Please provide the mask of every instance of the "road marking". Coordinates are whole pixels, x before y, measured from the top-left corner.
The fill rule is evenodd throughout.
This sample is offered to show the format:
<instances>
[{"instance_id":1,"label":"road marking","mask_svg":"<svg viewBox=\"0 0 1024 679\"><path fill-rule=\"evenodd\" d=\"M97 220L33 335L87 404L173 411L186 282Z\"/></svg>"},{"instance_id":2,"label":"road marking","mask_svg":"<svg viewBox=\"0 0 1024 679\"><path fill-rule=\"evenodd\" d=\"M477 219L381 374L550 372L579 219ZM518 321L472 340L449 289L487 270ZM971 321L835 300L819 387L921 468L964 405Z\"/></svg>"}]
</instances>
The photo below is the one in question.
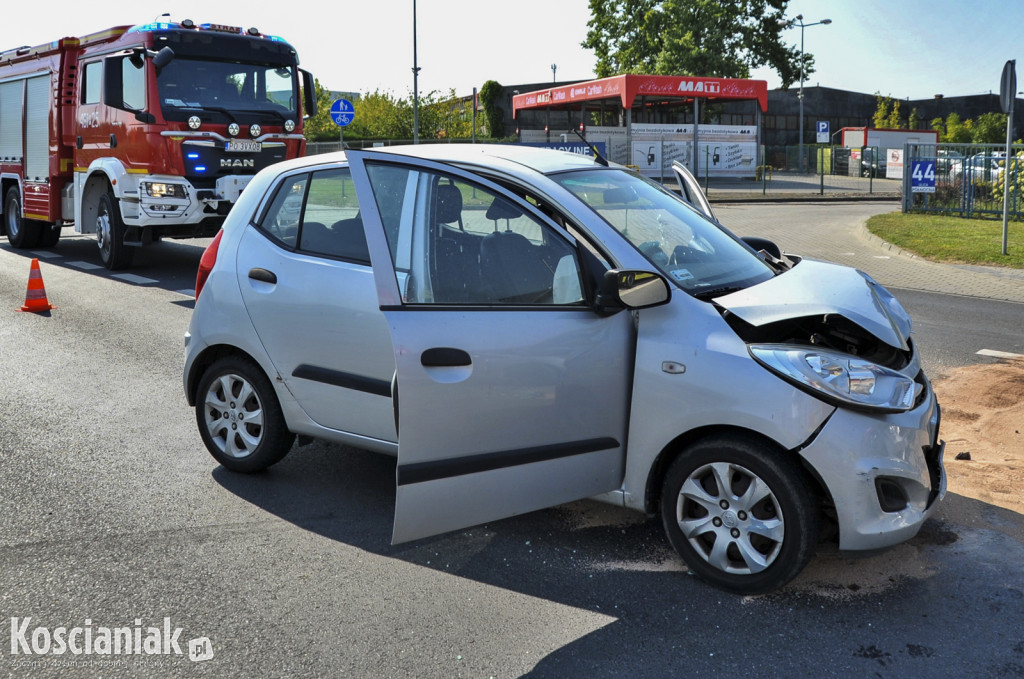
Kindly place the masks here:
<instances>
[{"instance_id":1,"label":"road marking","mask_svg":"<svg viewBox=\"0 0 1024 679\"><path fill-rule=\"evenodd\" d=\"M190 297L195 297L195 290L193 289L188 289L184 290L180 290L174 291L179 294Z\"/></svg>"},{"instance_id":2,"label":"road marking","mask_svg":"<svg viewBox=\"0 0 1024 679\"><path fill-rule=\"evenodd\" d=\"M116 274L111 276L113 278L140 285L144 285L156 283L159 281L132 274Z\"/></svg>"},{"instance_id":3,"label":"road marking","mask_svg":"<svg viewBox=\"0 0 1024 679\"><path fill-rule=\"evenodd\" d=\"M46 259L53 258L59 258L63 256L58 253L50 251L30 251L33 257Z\"/></svg>"},{"instance_id":4,"label":"road marking","mask_svg":"<svg viewBox=\"0 0 1024 679\"><path fill-rule=\"evenodd\" d=\"M891 258L888 256L881 256L877 255L872 257L879 259L883 259L887 260Z\"/></svg>"},{"instance_id":5,"label":"road marking","mask_svg":"<svg viewBox=\"0 0 1024 679\"><path fill-rule=\"evenodd\" d=\"M85 270L92 270L101 269L105 267L89 262L79 261L74 261L72 262L68 262L68 265Z\"/></svg>"},{"instance_id":6,"label":"road marking","mask_svg":"<svg viewBox=\"0 0 1024 679\"><path fill-rule=\"evenodd\" d=\"M993 350L983 349L975 353L978 355L997 358L1012 359L1024 359L1024 354L1011 353Z\"/></svg>"}]
</instances>

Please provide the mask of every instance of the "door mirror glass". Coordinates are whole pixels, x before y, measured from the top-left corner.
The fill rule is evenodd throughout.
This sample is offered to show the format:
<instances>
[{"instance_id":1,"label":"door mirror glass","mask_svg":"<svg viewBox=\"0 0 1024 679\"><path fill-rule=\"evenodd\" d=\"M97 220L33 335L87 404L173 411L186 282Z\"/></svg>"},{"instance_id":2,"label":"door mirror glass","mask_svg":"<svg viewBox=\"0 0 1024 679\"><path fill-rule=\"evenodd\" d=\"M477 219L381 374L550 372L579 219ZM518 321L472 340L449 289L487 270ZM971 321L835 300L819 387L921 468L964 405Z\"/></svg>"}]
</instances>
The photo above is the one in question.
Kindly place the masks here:
<instances>
[{"instance_id":1,"label":"door mirror glass","mask_svg":"<svg viewBox=\"0 0 1024 679\"><path fill-rule=\"evenodd\" d=\"M672 296L668 282L662 276L653 272L634 270L620 270L614 269L605 273L601 296L607 305L608 301L618 302L620 306L631 309L641 309L666 304Z\"/></svg>"}]
</instances>

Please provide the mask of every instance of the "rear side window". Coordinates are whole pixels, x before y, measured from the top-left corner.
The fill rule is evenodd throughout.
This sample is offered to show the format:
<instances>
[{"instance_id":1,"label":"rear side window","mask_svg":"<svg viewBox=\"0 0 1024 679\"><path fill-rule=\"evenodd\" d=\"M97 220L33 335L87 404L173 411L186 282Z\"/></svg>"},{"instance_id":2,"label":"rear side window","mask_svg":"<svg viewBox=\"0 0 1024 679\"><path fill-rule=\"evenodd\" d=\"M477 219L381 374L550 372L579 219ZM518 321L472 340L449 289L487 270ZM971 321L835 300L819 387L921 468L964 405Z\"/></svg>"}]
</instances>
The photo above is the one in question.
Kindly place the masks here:
<instances>
[{"instance_id":1,"label":"rear side window","mask_svg":"<svg viewBox=\"0 0 1024 679\"><path fill-rule=\"evenodd\" d=\"M355 191L349 168L332 168L288 177L279 186L260 223L261 229L288 247L312 254L339 258L366 264L370 261Z\"/></svg>"},{"instance_id":2,"label":"rear side window","mask_svg":"<svg viewBox=\"0 0 1024 679\"><path fill-rule=\"evenodd\" d=\"M303 174L286 178L279 186L272 202L262 218L260 225L263 231L287 246L295 247L298 241L298 233L309 175Z\"/></svg>"}]
</instances>

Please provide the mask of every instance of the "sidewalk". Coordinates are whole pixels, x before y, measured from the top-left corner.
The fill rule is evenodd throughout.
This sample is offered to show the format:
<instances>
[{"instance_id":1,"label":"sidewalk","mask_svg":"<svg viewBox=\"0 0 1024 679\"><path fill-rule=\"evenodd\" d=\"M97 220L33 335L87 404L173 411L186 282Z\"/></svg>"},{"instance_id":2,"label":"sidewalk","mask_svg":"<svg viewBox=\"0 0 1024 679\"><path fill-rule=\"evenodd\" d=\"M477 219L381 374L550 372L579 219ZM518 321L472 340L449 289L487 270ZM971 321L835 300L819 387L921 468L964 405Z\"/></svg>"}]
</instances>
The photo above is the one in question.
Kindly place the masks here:
<instances>
[{"instance_id":1,"label":"sidewalk","mask_svg":"<svg viewBox=\"0 0 1024 679\"><path fill-rule=\"evenodd\" d=\"M833 201L819 196L817 201L790 203L733 202L714 204L716 216L737 235L761 236L775 241L784 251L851 266L864 271L888 287L1024 303L1024 270L999 267L935 263L920 258L880 239L867 231L866 222L870 216L898 210L899 205L890 201L858 202Z\"/></svg>"}]
</instances>

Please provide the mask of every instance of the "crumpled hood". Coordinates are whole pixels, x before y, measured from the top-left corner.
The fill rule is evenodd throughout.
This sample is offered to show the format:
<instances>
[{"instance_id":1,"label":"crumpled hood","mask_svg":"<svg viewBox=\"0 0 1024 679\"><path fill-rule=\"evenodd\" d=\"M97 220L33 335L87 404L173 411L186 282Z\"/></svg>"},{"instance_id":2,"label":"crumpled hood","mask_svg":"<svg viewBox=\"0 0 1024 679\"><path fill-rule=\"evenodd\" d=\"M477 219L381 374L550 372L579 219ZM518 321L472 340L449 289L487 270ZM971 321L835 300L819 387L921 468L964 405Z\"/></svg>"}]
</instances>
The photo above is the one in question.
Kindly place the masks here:
<instances>
[{"instance_id":1,"label":"crumpled hood","mask_svg":"<svg viewBox=\"0 0 1024 679\"><path fill-rule=\"evenodd\" d=\"M788 319L837 314L858 325L885 343L906 351L912 328L910 317L896 299L882 286L861 271L849 267L823 262L804 259L787 271L758 285L714 299L715 303L753 326L760 326Z\"/></svg>"}]
</instances>

